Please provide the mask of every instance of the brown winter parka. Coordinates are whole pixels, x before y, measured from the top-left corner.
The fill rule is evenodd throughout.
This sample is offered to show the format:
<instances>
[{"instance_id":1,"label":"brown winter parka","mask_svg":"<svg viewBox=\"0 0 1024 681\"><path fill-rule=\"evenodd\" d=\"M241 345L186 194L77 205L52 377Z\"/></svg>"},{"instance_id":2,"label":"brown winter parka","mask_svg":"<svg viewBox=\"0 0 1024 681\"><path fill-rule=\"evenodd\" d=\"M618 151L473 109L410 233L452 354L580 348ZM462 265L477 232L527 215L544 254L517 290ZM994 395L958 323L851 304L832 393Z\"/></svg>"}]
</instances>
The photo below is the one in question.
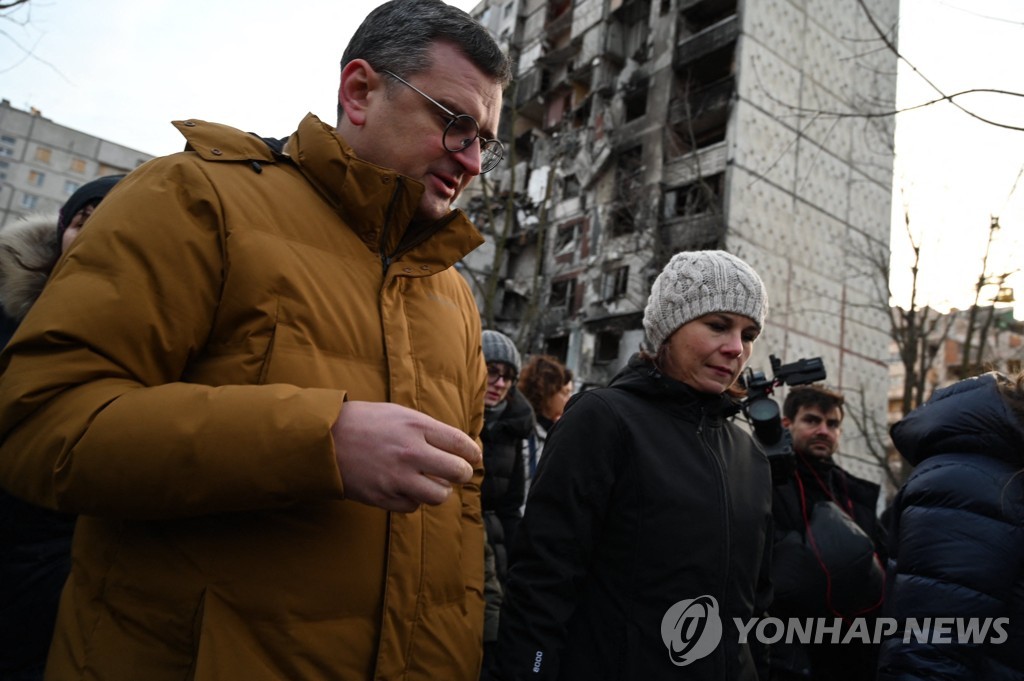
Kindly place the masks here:
<instances>
[{"instance_id":1,"label":"brown winter parka","mask_svg":"<svg viewBox=\"0 0 1024 681\"><path fill-rule=\"evenodd\" d=\"M37 504L81 514L74 541L72 573L64 592L47 679L246 679L476 679L482 634L483 542L479 493L481 470L442 505L403 515L345 500L345 483L336 464L330 429L346 400L390 401L422 411L480 440L485 380L479 316L468 286L452 266L483 240L460 211L430 226L412 220L424 187L408 178L357 159L335 130L309 114L279 154L254 135L198 120L175 123L188 140L187 151L148 162L124 179L99 207L0 358L0 485Z\"/></svg>"}]
</instances>

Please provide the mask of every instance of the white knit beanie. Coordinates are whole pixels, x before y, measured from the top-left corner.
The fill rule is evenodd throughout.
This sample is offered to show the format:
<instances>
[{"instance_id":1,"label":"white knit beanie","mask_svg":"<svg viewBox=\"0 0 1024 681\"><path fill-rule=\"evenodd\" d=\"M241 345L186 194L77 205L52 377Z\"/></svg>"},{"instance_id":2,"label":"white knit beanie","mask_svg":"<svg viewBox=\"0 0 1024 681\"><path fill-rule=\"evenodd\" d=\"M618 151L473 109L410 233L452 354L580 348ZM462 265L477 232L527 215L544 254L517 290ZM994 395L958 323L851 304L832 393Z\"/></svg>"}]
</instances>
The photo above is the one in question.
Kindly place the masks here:
<instances>
[{"instance_id":1,"label":"white knit beanie","mask_svg":"<svg viewBox=\"0 0 1024 681\"><path fill-rule=\"evenodd\" d=\"M758 274L745 262L725 251L704 251L682 252L673 256L654 282L644 314L645 344L644 350L653 354L676 329L692 320L713 312L729 312L748 317L762 328L768 307L767 292Z\"/></svg>"}]
</instances>

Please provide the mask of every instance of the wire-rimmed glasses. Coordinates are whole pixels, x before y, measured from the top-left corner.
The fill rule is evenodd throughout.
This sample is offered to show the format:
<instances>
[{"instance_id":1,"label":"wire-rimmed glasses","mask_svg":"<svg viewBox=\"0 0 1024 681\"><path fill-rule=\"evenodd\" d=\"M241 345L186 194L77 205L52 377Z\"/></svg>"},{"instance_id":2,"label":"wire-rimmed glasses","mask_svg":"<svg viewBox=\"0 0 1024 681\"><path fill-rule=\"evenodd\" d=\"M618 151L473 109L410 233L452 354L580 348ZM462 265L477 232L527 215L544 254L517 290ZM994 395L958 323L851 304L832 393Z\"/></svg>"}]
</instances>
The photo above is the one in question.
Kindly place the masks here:
<instances>
[{"instance_id":1,"label":"wire-rimmed glasses","mask_svg":"<svg viewBox=\"0 0 1024 681\"><path fill-rule=\"evenodd\" d=\"M495 168L502 159L504 154L504 146L499 140L482 138L479 134L479 125L473 117L466 114L456 114L410 83L393 72L386 70L380 71L390 76L409 87L436 106L450 118L443 133L443 145L448 152L455 153L465 149L479 138L480 146L481 173L486 173Z\"/></svg>"}]
</instances>

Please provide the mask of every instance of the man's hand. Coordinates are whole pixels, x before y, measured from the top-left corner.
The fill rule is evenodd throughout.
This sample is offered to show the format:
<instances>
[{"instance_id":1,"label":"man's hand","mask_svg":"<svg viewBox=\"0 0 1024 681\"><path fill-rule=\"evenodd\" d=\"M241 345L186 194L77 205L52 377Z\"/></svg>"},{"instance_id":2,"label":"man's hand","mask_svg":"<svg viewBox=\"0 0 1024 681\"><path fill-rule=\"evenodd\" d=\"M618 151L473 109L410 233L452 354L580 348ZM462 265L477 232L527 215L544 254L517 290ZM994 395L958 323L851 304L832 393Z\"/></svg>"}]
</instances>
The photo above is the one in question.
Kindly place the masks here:
<instances>
[{"instance_id":1,"label":"man's hand","mask_svg":"<svg viewBox=\"0 0 1024 681\"><path fill-rule=\"evenodd\" d=\"M471 438L461 431L417 411L391 403L348 401L332 428L336 458L343 482L346 498L397 512L413 512L422 504L439 505L450 496L453 484L463 484L471 479L474 467L481 463L481 452Z\"/></svg>"}]
</instances>

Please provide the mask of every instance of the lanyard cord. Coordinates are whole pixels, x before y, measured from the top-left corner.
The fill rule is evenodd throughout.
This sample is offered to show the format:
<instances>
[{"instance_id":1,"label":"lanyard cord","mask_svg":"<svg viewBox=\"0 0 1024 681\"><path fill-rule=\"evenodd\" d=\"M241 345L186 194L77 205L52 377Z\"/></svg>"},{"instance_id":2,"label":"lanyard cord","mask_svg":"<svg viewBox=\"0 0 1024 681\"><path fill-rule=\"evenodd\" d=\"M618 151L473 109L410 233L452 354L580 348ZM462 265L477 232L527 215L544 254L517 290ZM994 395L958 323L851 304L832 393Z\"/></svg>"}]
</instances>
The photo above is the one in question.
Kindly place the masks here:
<instances>
[{"instance_id":1,"label":"lanyard cord","mask_svg":"<svg viewBox=\"0 0 1024 681\"><path fill-rule=\"evenodd\" d=\"M844 624L849 624L849 618L855 617L878 610L883 603L885 591L886 574L877 551L873 551L872 559L881 570L882 578L882 586L878 600L874 603L848 616L843 614L833 605L832 592L832 576L828 567L821 556L817 543L811 528L805 488L798 469L794 468L793 473L798 488L801 511L805 529L805 535L815 558L826 579L825 605L829 611L842 620ZM842 509L831 493L825 486L813 468L808 466L819 485L828 497ZM851 510L843 510L852 518L852 502L846 489L847 501Z\"/></svg>"},{"instance_id":2,"label":"lanyard cord","mask_svg":"<svg viewBox=\"0 0 1024 681\"><path fill-rule=\"evenodd\" d=\"M852 499L848 487L848 483L845 475L840 470L839 477L845 497L845 503L839 503L829 486L825 485L823 481L815 469L811 462L806 459L804 454L798 453L798 456L805 466L811 473L819 487L827 497L845 511L852 520L854 509ZM803 495L803 485L799 475L798 468L796 474L800 483L801 495Z\"/></svg>"}]
</instances>

